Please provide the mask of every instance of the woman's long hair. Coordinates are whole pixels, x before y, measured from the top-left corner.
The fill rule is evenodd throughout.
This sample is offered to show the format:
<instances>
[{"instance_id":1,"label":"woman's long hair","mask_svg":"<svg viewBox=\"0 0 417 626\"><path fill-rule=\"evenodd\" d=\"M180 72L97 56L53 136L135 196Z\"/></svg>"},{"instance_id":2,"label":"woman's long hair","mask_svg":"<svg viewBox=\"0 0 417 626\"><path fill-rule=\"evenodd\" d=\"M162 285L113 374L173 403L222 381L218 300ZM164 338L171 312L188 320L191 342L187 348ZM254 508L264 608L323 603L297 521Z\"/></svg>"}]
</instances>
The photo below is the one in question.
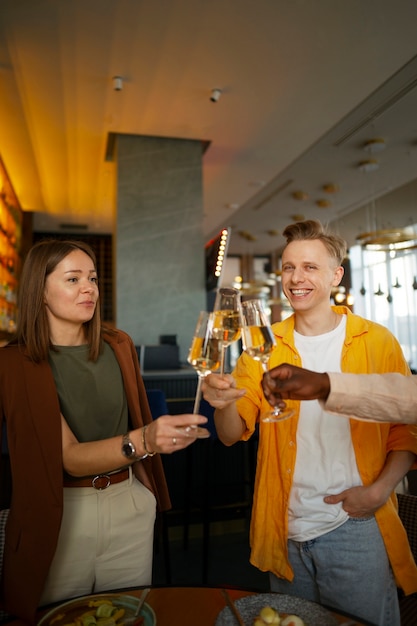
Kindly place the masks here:
<instances>
[{"instance_id":1,"label":"woman's long hair","mask_svg":"<svg viewBox=\"0 0 417 626\"><path fill-rule=\"evenodd\" d=\"M80 250L90 257L97 271L97 266L95 253L89 245L83 242L72 240L65 241L51 239L39 242L30 249L25 260L20 280L18 295L18 312L15 336L11 343L17 343L25 347L29 358L35 362L40 362L48 359L48 355L51 348L50 329L44 299L46 280L64 258L73 251ZM98 297L94 314L91 320L84 323L87 341L90 348L89 359L95 361L99 356L101 344L100 298Z\"/></svg>"}]
</instances>

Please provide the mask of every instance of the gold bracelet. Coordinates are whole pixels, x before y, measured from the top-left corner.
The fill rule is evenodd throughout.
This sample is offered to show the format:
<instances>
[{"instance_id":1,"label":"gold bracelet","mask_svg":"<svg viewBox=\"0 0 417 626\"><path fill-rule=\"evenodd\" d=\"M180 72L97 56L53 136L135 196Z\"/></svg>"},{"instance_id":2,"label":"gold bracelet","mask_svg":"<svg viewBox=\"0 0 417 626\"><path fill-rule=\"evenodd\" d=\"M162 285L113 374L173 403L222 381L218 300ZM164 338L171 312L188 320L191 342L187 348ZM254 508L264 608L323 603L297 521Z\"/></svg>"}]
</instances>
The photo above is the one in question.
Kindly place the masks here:
<instances>
[{"instance_id":1,"label":"gold bracelet","mask_svg":"<svg viewBox=\"0 0 417 626\"><path fill-rule=\"evenodd\" d=\"M155 455L157 453L155 452L149 451L146 444L145 433L148 426L149 425L145 425L142 429L142 444L147 456L151 457Z\"/></svg>"}]
</instances>

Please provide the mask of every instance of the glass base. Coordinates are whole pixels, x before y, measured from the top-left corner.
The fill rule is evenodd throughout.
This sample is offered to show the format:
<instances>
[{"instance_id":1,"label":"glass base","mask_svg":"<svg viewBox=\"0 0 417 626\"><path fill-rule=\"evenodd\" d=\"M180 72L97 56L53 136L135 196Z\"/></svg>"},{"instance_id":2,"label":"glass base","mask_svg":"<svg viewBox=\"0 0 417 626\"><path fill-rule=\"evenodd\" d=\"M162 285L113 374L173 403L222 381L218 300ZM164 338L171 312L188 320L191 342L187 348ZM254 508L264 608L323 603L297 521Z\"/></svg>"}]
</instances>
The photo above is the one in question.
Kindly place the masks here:
<instances>
[{"instance_id":1,"label":"glass base","mask_svg":"<svg viewBox=\"0 0 417 626\"><path fill-rule=\"evenodd\" d=\"M190 433L190 435L194 436L199 439L201 439L210 438L211 434L210 433L206 428L200 426L196 426L194 425L192 426L185 427L179 426L176 428L179 430L183 430Z\"/></svg>"},{"instance_id":2,"label":"glass base","mask_svg":"<svg viewBox=\"0 0 417 626\"><path fill-rule=\"evenodd\" d=\"M272 423L282 421L289 418L294 416L294 410L290 409L281 409L277 408L272 410L268 412L261 415L261 422Z\"/></svg>"}]
</instances>

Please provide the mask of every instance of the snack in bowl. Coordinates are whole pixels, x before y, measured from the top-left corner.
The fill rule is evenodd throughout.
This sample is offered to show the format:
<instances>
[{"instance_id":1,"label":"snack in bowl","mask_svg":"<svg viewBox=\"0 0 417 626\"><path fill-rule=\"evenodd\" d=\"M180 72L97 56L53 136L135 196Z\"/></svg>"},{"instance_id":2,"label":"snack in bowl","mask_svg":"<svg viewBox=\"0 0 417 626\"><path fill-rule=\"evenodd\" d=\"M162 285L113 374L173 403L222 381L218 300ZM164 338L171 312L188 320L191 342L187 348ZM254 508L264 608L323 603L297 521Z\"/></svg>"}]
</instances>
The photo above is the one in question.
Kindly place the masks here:
<instances>
[{"instance_id":1,"label":"snack in bowl","mask_svg":"<svg viewBox=\"0 0 417 626\"><path fill-rule=\"evenodd\" d=\"M151 607L145 603L142 608L139 616L136 615L139 599L132 596L110 593L97 595L80 597L64 603L54 608L42 617L36 626L152 626L156 625L156 617Z\"/></svg>"},{"instance_id":2,"label":"snack in bowl","mask_svg":"<svg viewBox=\"0 0 417 626\"><path fill-rule=\"evenodd\" d=\"M73 616L70 622L67 614L57 615L50 621L50 626L57 626L65 617L65 626L123 626L123 619L126 613L126 609L117 607L110 599L89 600L84 609L80 608L75 611ZM136 624L139 626L143 623L143 619L138 617Z\"/></svg>"},{"instance_id":3,"label":"snack in bowl","mask_svg":"<svg viewBox=\"0 0 417 626\"><path fill-rule=\"evenodd\" d=\"M286 617L281 620L281 622L280 626L306 626L304 621L299 617L296 615L287 615Z\"/></svg>"},{"instance_id":4,"label":"snack in bowl","mask_svg":"<svg viewBox=\"0 0 417 626\"><path fill-rule=\"evenodd\" d=\"M295 615L291 615L281 616L276 609L270 606L264 606L260 611L258 615L254 618L253 626L306 626L304 621L299 617Z\"/></svg>"}]
</instances>

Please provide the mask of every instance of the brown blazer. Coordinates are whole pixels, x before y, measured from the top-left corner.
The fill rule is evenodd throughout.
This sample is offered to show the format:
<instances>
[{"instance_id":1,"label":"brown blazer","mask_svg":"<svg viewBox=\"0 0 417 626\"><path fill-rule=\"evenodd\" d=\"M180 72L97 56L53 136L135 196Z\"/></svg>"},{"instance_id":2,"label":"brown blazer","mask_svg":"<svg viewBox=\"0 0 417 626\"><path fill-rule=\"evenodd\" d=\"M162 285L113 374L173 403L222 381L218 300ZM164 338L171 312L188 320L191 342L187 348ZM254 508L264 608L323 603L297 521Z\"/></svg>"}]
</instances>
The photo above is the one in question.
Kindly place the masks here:
<instances>
[{"instance_id":1,"label":"brown blazer","mask_svg":"<svg viewBox=\"0 0 417 626\"><path fill-rule=\"evenodd\" d=\"M6 530L0 605L9 613L33 624L48 571L57 545L63 509L63 470L60 410L53 374L48 363L35 364L25 356L25 351L14 344L0 349L0 438L2 421L6 420L12 477L12 500ZM112 331L104 333L104 338L113 349L120 366L123 378L132 429L152 421L144 385L140 372L136 349L130 337L122 331ZM133 464L133 470L139 480L155 494L159 510L166 510L171 506L160 455Z\"/></svg>"}]
</instances>

